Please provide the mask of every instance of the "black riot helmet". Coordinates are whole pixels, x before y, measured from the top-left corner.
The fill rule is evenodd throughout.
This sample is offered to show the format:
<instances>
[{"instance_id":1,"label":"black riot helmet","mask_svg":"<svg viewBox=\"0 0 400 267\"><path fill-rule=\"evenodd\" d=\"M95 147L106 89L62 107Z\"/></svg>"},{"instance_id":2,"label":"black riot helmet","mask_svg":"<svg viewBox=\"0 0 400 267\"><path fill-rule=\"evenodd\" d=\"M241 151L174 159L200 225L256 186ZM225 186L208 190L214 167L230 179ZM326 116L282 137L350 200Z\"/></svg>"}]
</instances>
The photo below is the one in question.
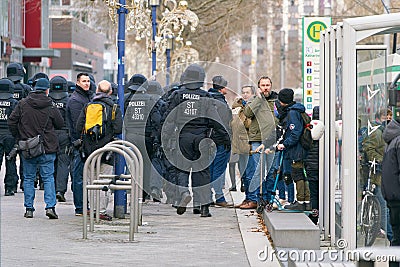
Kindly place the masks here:
<instances>
[{"instance_id":1,"label":"black riot helmet","mask_svg":"<svg viewBox=\"0 0 400 267\"><path fill-rule=\"evenodd\" d=\"M75 83L71 81L67 81L68 93L71 94L75 91L76 87L76 83Z\"/></svg>"},{"instance_id":2,"label":"black riot helmet","mask_svg":"<svg viewBox=\"0 0 400 267\"><path fill-rule=\"evenodd\" d=\"M128 82L127 86L129 90L133 91L137 91L147 80L147 79L144 75L140 74L134 74L130 79Z\"/></svg>"},{"instance_id":3,"label":"black riot helmet","mask_svg":"<svg viewBox=\"0 0 400 267\"><path fill-rule=\"evenodd\" d=\"M91 91L95 93L96 91L96 85L94 76L92 74L88 74L90 80L90 84L89 91Z\"/></svg>"},{"instance_id":4,"label":"black riot helmet","mask_svg":"<svg viewBox=\"0 0 400 267\"><path fill-rule=\"evenodd\" d=\"M148 81L147 88L147 93L149 94L160 95L160 96L164 94L164 92L162 88L160 83L156 81Z\"/></svg>"},{"instance_id":5,"label":"black riot helmet","mask_svg":"<svg viewBox=\"0 0 400 267\"><path fill-rule=\"evenodd\" d=\"M34 75L34 76L27 80L29 81L26 83L32 87L34 87L37 80L41 78L45 78L45 79L49 80L49 79L48 75L42 72L39 72Z\"/></svg>"},{"instance_id":6,"label":"black riot helmet","mask_svg":"<svg viewBox=\"0 0 400 267\"><path fill-rule=\"evenodd\" d=\"M50 81L50 91L57 91L64 92L68 92L68 83L66 79L64 77L60 76L54 76Z\"/></svg>"},{"instance_id":7,"label":"black riot helmet","mask_svg":"<svg viewBox=\"0 0 400 267\"><path fill-rule=\"evenodd\" d=\"M10 63L7 67L7 78L9 78L12 82L16 82L22 80L25 74L25 71L22 64L20 63Z\"/></svg>"},{"instance_id":8,"label":"black riot helmet","mask_svg":"<svg viewBox=\"0 0 400 267\"><path fill-rule=\"evenodd\" d=\"M187 67L181 76L180 81L182 85L188 89L196 89L202 87L204 84L205 76L205 72L204 68L197 64L191 64L191 65Z\"/></svg>"},{"instance_id":9,"label":"black riot helmet","mask_svg":"<svg viewBox=\"0 0 400 267\"><path fill-rule=\"evenodd\" d=\"M9 79L7 78L4 78L0 79L0 93L1 95L6 94L11 97L12 97L12 94L14 94L14 90L15 86L13 82Z\"/></svg>"}]
</instances>

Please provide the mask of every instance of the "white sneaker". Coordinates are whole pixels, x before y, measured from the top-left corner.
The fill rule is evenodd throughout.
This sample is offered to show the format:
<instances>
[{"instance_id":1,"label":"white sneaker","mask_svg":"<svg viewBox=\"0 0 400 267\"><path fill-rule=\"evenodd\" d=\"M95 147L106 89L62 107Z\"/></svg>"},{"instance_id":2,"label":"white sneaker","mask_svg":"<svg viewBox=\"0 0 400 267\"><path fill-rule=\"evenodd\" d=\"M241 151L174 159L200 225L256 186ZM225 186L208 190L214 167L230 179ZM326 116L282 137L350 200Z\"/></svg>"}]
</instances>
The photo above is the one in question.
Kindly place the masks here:
<instances>
[{"instance_id":1,"label":"white sneaker","mask_svg":"<svg viewBox=\"0 0 400 267\"><path fill-rule=\"evenodd\" d=\"M287 203L285 199L284 199L280 199L278 200L281 205L282 209ZM279 207L277 203L275 201L273 204L273 209L278 209Z\"/></svg>"}]
</instances>

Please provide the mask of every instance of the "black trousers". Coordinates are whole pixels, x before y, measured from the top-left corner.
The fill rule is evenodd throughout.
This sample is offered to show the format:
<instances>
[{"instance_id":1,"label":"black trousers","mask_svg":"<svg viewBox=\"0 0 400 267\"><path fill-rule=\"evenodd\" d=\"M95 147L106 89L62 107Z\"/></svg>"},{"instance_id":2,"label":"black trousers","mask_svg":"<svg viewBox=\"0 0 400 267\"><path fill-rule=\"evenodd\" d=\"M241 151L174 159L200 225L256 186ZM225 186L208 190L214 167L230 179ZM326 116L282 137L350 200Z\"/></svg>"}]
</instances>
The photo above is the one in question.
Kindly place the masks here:
<instances>
[{"instance_id":1,"label":"black trousers","mask_svg":"<svg viewBox=\"0 0 400 267\"><path fill-rule=\"evenodd\" d=\"M189 181L189 175L191 174L193 193L193 201L197 207L197 205L205 205L211 203L211 193L210 183L211 181L209 167L208 167L211 160L207 149L205 148L206 144L200 142L205 138L205 134L181 133L179 140L179 148L184 158L177 158L177 162L181 163L177 168L177 190L176 194L179 199L182 193L188 191Z\"/></svg>"},{"instance_id":2,"label":"black trousers","mask_svg":"<svg viewBox=\"0 0 400 267\"><path fill-rule=\"evenodd\" d=\"M5 164L6 170L4 179L5 189L6 190L11 190L16 191L16 185L18 182L18 178L16 166L16 161L15 156L13 159L9 160L6 159ZM8 156L10 152L13 148L15 143L15 141L14 137L9 134L0 134L0 167L2 164L3 156Z\"/></svg>"}]
</instances>

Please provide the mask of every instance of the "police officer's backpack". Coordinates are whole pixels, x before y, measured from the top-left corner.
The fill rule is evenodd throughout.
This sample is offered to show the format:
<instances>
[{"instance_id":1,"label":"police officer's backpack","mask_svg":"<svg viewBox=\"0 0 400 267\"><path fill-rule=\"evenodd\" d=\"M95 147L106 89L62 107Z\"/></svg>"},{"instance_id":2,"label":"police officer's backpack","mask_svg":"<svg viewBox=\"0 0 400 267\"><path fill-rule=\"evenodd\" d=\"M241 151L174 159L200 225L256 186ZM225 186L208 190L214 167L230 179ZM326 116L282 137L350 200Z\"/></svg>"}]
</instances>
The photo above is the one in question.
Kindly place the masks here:
<instances>
[{"instance_id":1,"label":"police officer's backpack","mask_svg":"<svg viewBox=\"0 0 400 267\"><path fill-rule=\"evenodd\" d=\"M97 141L105 136L107 129L106 125L109 120L110 115L112 120L110 121L115 120L115 115L117 106L118 105L114 104L112 110L109 115L107 112L107 109L105 104L101 102L93 102L86 104L85 109L86 118L83 133L93 141Z\"/></svg>"}]
</instances>

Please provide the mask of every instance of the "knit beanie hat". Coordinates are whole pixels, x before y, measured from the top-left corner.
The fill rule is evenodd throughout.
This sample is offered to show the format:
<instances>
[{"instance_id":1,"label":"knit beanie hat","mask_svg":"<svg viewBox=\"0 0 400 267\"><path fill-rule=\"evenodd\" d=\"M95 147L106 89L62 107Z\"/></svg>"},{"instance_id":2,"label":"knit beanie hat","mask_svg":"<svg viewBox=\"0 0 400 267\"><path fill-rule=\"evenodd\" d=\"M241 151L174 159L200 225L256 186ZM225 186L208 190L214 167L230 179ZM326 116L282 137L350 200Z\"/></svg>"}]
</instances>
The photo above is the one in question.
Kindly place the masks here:
<instances>
[{"instance_id":1,"label":"knit beanie hat","mask_svg":"<svg viewBox=\"0 0 400 267\"><path fill-rule=\"evenodd\" d=\"M293 100L294 92L293 90L288 88L285 88L280 90L278 96L278 100L285 104L288 104L292 102Z\"/></svg>"},{"instance_id":2,"label":"knit beanie hat","mask_svg":"<svg viewBox=\"0 0 400 267\"><path fill-rule=\"evenodd\" d=\"M212 79L213 84L213 88L217 90L220 90L226 87L227 85L227 81L221 76L214 76Z\"/></svg>"}]
</instances>

